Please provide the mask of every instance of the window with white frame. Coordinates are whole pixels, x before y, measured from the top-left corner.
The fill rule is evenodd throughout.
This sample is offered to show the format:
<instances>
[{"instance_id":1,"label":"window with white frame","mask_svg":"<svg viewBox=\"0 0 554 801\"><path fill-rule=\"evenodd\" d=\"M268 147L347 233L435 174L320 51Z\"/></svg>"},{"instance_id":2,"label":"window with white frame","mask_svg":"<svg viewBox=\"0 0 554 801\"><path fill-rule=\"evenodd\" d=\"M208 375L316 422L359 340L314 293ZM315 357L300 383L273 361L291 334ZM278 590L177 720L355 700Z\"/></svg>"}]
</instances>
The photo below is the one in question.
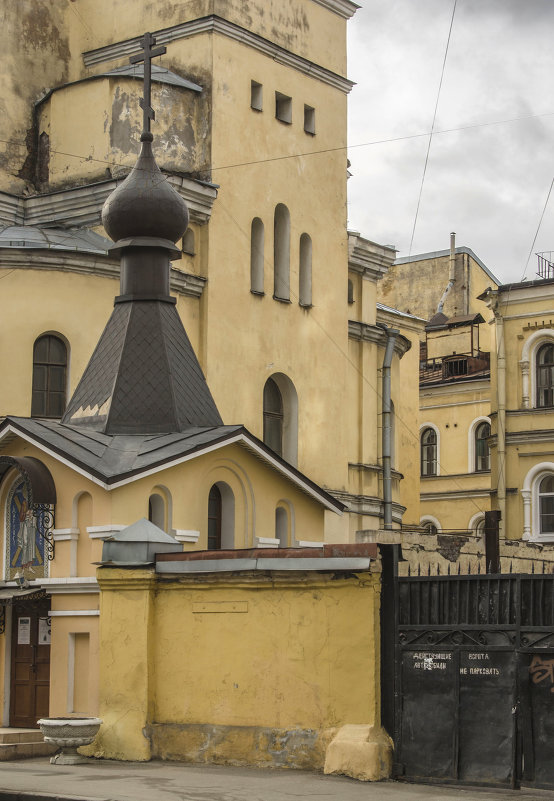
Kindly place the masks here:
<instances>
[{"instance_id":1,"label":"window with white frame","mask_svg":"<svg viewBox=\"0 0 554 801\"><path fill-rule=\"evenodd\" d=\"M475 440L475 462L474 466L475 472L484 472L490 470L490 449L489 445L490 429L490 425L486 420L476 425L474 438Z\"/></svg>"},{"instance_id":2,"label":"window with white frame","mask_svg":"<svg viewBox=\"0 0 554 801\"><path fill-rule=\"evenodd\" d=\"M526 475L521 492L523 500L524 523L523 540L554 542L554 462L542 462L533 466Z\"/></svg>"},{"instance_id":3,"label":"window with white frame","mask_svg":"<svg viewBox=\"0 0 554 801\"><path fill-rule=\"evenodd\" d=\"M435 428L427 427L422 430L420 440L421 472L421 476L437 476L437 464L438 460L437 447L437 434Z\"/></svg>"},{"instance_id":4,"label":"window with white frame","mask_svg":"<svg viewBox=\"0 0 554 801\"><path fill-rule=\"evenodd\" d=\"M548 342L539 347L536 356L535 364L536 378L536 406L541 408L554 406L554 343Z\"/></svg>"}]
</instances>

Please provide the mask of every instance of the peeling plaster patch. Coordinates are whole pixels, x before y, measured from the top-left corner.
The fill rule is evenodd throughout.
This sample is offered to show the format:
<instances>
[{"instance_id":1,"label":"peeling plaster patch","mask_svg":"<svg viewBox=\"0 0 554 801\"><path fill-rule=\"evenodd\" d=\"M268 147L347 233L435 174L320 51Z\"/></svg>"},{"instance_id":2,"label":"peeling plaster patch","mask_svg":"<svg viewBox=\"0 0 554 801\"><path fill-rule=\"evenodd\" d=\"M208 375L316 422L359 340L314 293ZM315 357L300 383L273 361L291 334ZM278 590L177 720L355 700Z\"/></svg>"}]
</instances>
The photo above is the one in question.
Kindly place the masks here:
<instances>
[{"instance_id":1,"label":"peeling plaster patch","mask_svg":"<svg viewBox=\"0 0 554 801\"><path fill-rule=\"evenodd\" d=\"M438 553L450 562L456 562L458 559L463 546L468 542L468 537L452 535L439 535L437 537Z\"/></svg>"}]
</instances>

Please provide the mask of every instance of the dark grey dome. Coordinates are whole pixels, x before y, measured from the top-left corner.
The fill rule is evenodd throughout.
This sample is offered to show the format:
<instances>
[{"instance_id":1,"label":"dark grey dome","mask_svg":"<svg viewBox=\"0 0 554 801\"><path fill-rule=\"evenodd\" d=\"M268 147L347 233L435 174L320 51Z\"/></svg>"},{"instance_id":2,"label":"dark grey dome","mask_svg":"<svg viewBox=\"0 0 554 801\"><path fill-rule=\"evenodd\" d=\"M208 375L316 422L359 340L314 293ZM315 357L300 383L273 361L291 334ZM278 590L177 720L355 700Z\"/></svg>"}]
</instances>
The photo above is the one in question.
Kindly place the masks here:
<instances>
[{"instance_id":1,"label":"dark grey dome","mask_svg":"<svg viewBox=\"0 0 554 801\"><path fill-rule=\"evenodd\" d=\"M174 243L183 235L188 225L189 216L186 204L165 178L157 166L152 151L151 143L143 134L142 149L136 165L123 183L114 190L104 203L102 214L102 219L105 230L114 242L124 239L140 237L150 237L166 239Z\"/></svg>"}]
</instances>

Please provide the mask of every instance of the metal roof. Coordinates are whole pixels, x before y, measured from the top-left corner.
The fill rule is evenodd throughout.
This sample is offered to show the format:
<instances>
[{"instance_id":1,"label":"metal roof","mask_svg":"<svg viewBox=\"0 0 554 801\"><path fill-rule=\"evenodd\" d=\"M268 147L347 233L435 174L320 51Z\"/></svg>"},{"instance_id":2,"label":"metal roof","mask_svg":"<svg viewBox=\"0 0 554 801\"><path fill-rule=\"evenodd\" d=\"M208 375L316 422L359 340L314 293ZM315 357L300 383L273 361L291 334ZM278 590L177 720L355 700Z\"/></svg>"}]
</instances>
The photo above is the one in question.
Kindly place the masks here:
<instances>
[{"instance_id":1,"label":"metal roof","mask_svg":"<svg viewBox=\"0 0 554 801\"><path fill-rule=\"evenodd\" d=\"M182 432L152 435L111 435L91 430L85 430L53 420L15 417L5 417L0 427L0 450L5 439L8 446L14 434L34 444L41 450L107 489L112 489L151 474L174 466L230 444L236 443L246 448L263 462L289 480L299 489L330 510L340 513L347 507L276 454L241 425L205 427L192 427Z\"/></svg>"},{"instance_id":2,"label":"metal roof","mask_svg":"<svg viewBox=\"0 0 554 801\"><path fill-rule=\"evenodd\" d=\"M188 89L200 93L203 91L202 87L174 73L169 70L158 65L151 64L151 80L157 82L176 86L182 88ZM121 76L135 78L143 80L144 76L144 63L133 65L126 65L101 73L100 77L104 76L113 77Z\"/></svg>"},{"instance_id":3,"label":"metal roof","mask_svg":"<svg viewBox=\"0 0 554 801\"><path fill-rule=\"evenodd\" d=\"M11 248L18 249L22 248L45 249L65 251L75 251L103 255L107 255L108 249L112 245L111 241L92 231L83 229L46 228L31 226L17 226L13 225L0 229L0 248Z\"/></svg>"},{"instance_id":4,"label":"metal roof","mask_svg":"<svg viewBox=\"0 0 554 801\"><path fill-rule=\"evenodd\" d=\"M206 428L222 425L222 421L195 354L174 304L153 300L117 303L63 417L64 424L111 434L151 434L186 431L195 426Z\"/></svg>"}]
</instances>

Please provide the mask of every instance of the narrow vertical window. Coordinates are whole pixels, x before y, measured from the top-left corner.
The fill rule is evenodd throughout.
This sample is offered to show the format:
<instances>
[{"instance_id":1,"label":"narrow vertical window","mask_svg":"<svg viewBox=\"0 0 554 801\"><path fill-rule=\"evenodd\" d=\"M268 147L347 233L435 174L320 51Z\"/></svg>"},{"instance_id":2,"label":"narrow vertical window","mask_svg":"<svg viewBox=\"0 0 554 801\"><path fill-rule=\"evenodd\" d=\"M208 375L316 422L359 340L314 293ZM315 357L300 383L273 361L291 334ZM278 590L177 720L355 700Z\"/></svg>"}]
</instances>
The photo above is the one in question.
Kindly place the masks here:
<instances>
[{"instance_id":1,"label":"narrow vertical window","mask_svg":"<svg viewBox=\"0 0 554 801\"><path fill-rule=\"evenodd\" d=\"M275 381L270 377L264 386L263 399L263 442L279 455L283 454L283 424L284 416L282 395Z\"/></svg>"},{"instance_id":2,"label":"narrow vertical window","mask_svg":"<svg viewBox=\"0 0 554 801\"><path fill-rule=\"evenodd\" d=\"M166 529L165 514L165 504L164 500L160 494L156 493L150 495L148 503L148 520L165 532Z\"/></svg>"},{"instance_id":3,"label":"narrow vertical window","mask_svg":"<svg viewBox=\"0 0 554 801\"><path fill-rule=\"evenodd\" d=\"M251 82L251 100L250 102L251 108L257 111L263 111L263 85L253 80Z\"/></svg>"},{"instance_id":4,"label":"narrow vertical window","mask_svg":"<svg viewBox=\"0 0 554 801\"><path fill-rule=\"evenodd\" d=\"M435 430L431 428L425 428L421 435L421 476L433 476L437 475L437 436Z\"/></svg>"},{"instance_id":5,"label":"narrow vertical window","mask_svg":"<svg viewBox=\"0 0 554 801\"><path fill-rule=\"evenodd\" d=\"M182 249L183 253L190 255L195 255L195 240L194 231L188 227L182 239Z\"/></svg>"},{"instance_id":6,"label":"narrow vertical window","mask_svg":"<svg viewBox=\"0 0 554 801\"><path fill-rule=\"evenodd\" d=\"M265 238L264 225L261 219L257 217L252 220L251 229L251 251L250 255L251 277L251 292L255 294L264 294L264 240Z\"/></svg>"},{"instance_id":7,"label":"narrow vertical window","mask_svg":"<svg viewBox=\"0 0 554 801\"><path fill-rule=\"evenodd\" d=\"M66 345L60 338L53 335L43 335L34 342L33 357L32 398L31 417L39 417L58 418L62 416L65 409L66 399L67 353Z\"/></svg>"},{"instance_id":8,"label":"narrow vertical window","mask_svg":"<svg viewBox=\"0 0 554 801\"><path fill-rule=\"evenodd\" d=\"M349 304L353 304L355 302L354 299L354 287L352 279L348 279L348 293L347 297L348 301Z\"/></svg>"},{"instance_id":9,"label":"narrow vertical window","mask_svg":"<svg viewBox=\"0 0 554 801\"><path fill-rule=\"evenodd\" d=\"M299 269L299 302L301 306L308 307L312 305L312 242L311 237L307 234L303 233L300 238Z\"/></svg>"},{"instance_id":10,"label":"narrow vertical window","mask_svg":"<svg viewBox=\"0 0 554 801\"><path fill-rule=\"evenodd\" d=\"M554 534L554 476L548 475L543 478L539 485L539 507L540 529L541 535L550 535Z\"/></svg>"},{"instance_id":11,"label":"narrow vertical window","mask_svg":"<svg viewBox=\"0 0 554 801\"><path fill-rule=\"evenodd\" d=\"M286 509L282 507L277 507L275 513L275 537L279 542L279 547L284 548L288 546L288 515Z\"/></svg>"},{"instance_id":12,"label":"narrow vertical window","mask_svg":"<svg viewBox=\"0 0 554 801\"><path fill-rule=\"evenodd\" d=\"M475 472L481 472L490 470L490 451L488 443L488 439L490 436L490 426L488 422L483 422L476 427L475 432Z\"/></svg>"},{"instance_id":13,"label":"narrow vertical window","mask_svg":"<svg viewBox=\"0 0 554 801\"><path fill-rule=\"evenodd\" d=\"M315 135L315 109L308 105L304 105L304 131L312 135Z\"/></svg>"},{"instance_id":14,"label":"narrow vertical window","mask_svg":"<svg viewBox=\"0 0 554 801\"><path fill-rule=\"evenodd\" d=\"M549 407L554 406L554 344L547 343L541 347L538 351L536 359L536 365L537 407Z\"/></svg>"},{"instance_id":15,"label":"narrow vertical window","mask_svg":"<svg viewBox=\"0 0 554 801\"><path fill-rule=\"evenodd\" d=\"M209 550L221 549L222 512L222 497L218 486L214 484L210 490L208 502L208 539L207 546Z\"/></svg>"},{"instance_id":16,"label":"narrow vertical window","mask_svg":"<svg viewBox=\"0 0 554 801\"><path fill-rule=\"evenodd\" d=\"M290 214L287 207L283 204L278 204L275 209L274 222L274 299L290 301Z\"/></svg>"}]
</instances>

